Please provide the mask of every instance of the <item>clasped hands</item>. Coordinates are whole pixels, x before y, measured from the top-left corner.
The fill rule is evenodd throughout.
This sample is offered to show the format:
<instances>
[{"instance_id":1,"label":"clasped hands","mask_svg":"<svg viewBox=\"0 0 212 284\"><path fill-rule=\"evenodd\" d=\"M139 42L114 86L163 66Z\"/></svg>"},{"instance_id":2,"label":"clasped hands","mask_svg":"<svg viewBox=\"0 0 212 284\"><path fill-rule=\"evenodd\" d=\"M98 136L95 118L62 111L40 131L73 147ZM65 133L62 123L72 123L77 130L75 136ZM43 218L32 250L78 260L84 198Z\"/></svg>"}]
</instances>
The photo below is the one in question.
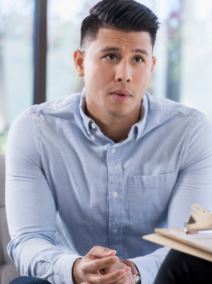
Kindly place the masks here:
<instances>
[{"instance_id":1,"label":"clasped hands","mask_svg":"<svg viewBox=\"0 0 212 284\"><path fill-rule=\"evenodd\" d=\"M119 261L119 257L115 256L116 252L115 250L110 250L110 249L98 246L95 246L82 258L75 261L73 268L73 278L75 284L82 284L80 283L87 284L134 284L131 268L125 264Z\"/></svg>"}]
</instances>

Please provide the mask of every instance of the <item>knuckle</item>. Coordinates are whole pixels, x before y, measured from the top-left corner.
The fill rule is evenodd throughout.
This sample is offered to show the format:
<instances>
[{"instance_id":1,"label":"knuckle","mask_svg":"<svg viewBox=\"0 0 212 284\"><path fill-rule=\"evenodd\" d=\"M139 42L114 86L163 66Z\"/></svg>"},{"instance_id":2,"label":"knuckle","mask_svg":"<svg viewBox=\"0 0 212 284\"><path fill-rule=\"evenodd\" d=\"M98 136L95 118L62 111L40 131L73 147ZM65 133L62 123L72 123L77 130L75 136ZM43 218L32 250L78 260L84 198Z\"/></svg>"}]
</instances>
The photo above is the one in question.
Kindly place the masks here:
<instances>
[{"instance_id":1,"label":"knuckle","mask_svg":"<svg viewBox=\"0 0 212 284\"><path fill-rule=\"evenodd\" d=\"M107 259L109 260L105 260L105 265L107 266L111 266L113 263L111 259Z\"/></svg>"},{"instance_id":2,"label":"knuckle","mask_svg":"<svg viewBox=\"0 0 212 284\"><path fill-rule=\"evenodd\" d=\"M97 277L96 281L94 282L97 284L102 284L102 282L100 278L101 277Z\"/></svg>"},{"instance_id":3,"label":"knuckle","mask_svg":"<svg viewBox=\"0 0 212 284\"><path fill-rule=\"evenodd\" d=\"M82 262L81 265L81 269L84 273L86 270L86 263Z\"/></svg>"},{"instance_id":4,"label":"knuckle","mask_svg":"<svg viewBox=\"0 0 212 284\"><path fill-rule=\"evenodd\" d=\"M90 275L86 275L86 282L91 283L92 283L92 277Z\"/></svg>"},{"instance_id":5,"label":"knuckle","mask_svg":"<svg viewBox=\"0 0 212 284\"><path fill-rule=\"evenodd\" d=\"M108 248L103 247L103 252L109 252L111 250Z\"/></svg>"},{"instance_id":6,"label":"knuckle","mask_svg":"<svg viewBox=\"0 0 212 284\"><path fill-rule=\"evenodd\" d=\"M113 280L115 281L120 278L119 272L117 270L113 276Z\"/></svg>"},{"instance_id":7,"label":"knuckle","mask_svg":"<svg viewBox=\"0 0 212 284\"><path fill-rule=\"evenodd\" d=\"M126 277L123 278L119 281L116 283L121 283L125 281L126 279Z\"/></svg>"},{"instance_id":8,"label":"knuckle","mask_svg":"<svg viewBox=\"0 0 212 284\"><path fill-rule=\"evenodd\" d=\"M96 269L96 262L94 261L90 263L90 270L92 271Z\"/></svg>"},{"instance_id":9,"label":"knuckle","mask_svg":"<svg viewBox=\"0 0 212 284\"><path fill-rule=\"evenodd\" d=\"M92 253L96 252L99 248L99 246L95 246L89 251Z\"/></svg>"},{"instance_id":10,"label":"knuckle","mask_svg":"<svg viewBox=\"0 0 212 284\"><path fill-rule=\"evenodd\" d=\"M91 253L95 250L95 246L93 247L92 247L90 251Z\"/></svg>"},{"instance_id":11,"label":"knuckle","mask_svg":"<svg viewBox=\"0 0 212 284\"><path fill-rule=\"evenodd\" d=\"M125 280L123 279L119 280L117 280L111 284L118 284L123 282Z\"/></svg>"},{"instance_id":12,"label":"knuckle","mask_svg":"<svg viewBox=\"0 0 212 284\"><path fill-rule=\"evenodd\" d=\"M111 281L112 282L113 282L117 280L117 278L115 274L111 275L111 279L110 277Z\"/></svg>"},{"instance_id":13,"label":"knuckle","mask_svg":"<svg viewBox=\"0 0 212 284\"><path fill-rule=\"evenodd\" d=\"M117 257L116 256L112 256L107 258L108 262L112 263L111 262L113 263L116 259L117 261Z\"/></svg>"}]
</instances>

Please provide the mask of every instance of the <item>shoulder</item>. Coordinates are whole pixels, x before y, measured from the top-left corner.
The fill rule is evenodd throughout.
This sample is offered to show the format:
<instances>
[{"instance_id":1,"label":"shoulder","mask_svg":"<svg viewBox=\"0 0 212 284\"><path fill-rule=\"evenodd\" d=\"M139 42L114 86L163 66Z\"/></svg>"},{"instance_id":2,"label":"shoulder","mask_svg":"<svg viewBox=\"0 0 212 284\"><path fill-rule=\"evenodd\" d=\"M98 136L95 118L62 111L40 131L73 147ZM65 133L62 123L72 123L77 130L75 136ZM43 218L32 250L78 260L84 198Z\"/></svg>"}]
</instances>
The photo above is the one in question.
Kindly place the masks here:
<instances>
[{"instance_id":1,"label":"shoulder","mask_svg":"<svg viewBox=\"0 0 212 284\"><path fill-rule=\"evenodd\" d=\"M63 118L64 119L72 119L77 113L79 111L80 93L78 94L74 94L67 97L43 103L39 105L34 105L30 107L22 113L15 119L10 128L9 132L9 136L15 138L26 137L27 135L31 136L35 134L35 133L39 134L39 120L45 121Z\"/></svg>"},{"instance_id":2,"label":"shoulder","mask_svg":"<svg viewBox=\"0 0 212 284\"><path fill-rule=\"evenodd\" d=\"M162 114L160 115L165 115L167 116L172 115L170 116L177 114L184 117L192 115L197 115L197 117L200 113L200 111L182 104L171 100L166 98L161 98L153 96L152 96L147 93L147 96L149 108L149 112L159 112Z\"/></svg>"},{"instance_id":3,"label":"shoulder","mask_svg":"<svg viewBox=\"0 0 212 284\"><path fill-rule=\"evenodd\" d=\"M72 113L78 109L81 95L81 93L77 93L69 96L40 104L38 105L34 105L28 108L25 113L28 115L44 115L48 116L49 115L58 116L64 114L64 115Z\"/></svg>"},{"instance_id":4,"label":"shoulder","mask_svg":"<svg viewBox=\"0 0 212 284\"><path fill-rule=\"evenodd\" d=\"M14 121L12 125L12 129L18 125L22 126L22 127L26 126L28 128L32 126L37 127L37 123L39 119L46 120L44 119L55 118L66 118L70 119L71 118L78 113L79 109L80 97L81 93L77 93L69 96L37 105L33 105L31 106L18 116Z\"/></svg>"},{"instance_id":5,"label":"shoulder","mask_svg":"<svg viewBox=\"0 0 212 284\"><path fill-rule=\"evenodd\" d=\"M207 129L211 131L212 126L207 118L204 113L194 108L189 107L171 100L164 98L159 98L146 93L146 96L148 104L148 110L146 122L145 133L146 133L154 129L158 129L158 127L162 128L165 130L170 132L171 134L176 133L181 136L185 136L189 137L192 133L194 129L197 131L197 129L203 129L201 128Z\"/></svg>"},{"instance_id":6,"label":"shoulder","mask_svg":"<svg viewBox=\"0 0 212 284\"><path fill-rule=\"evenodd\" d=\"M166 98L161 98L153 96L149 95L151 94L146 93L146 95L148 102L148 114L151 118L158 119L162 122L171 121L175 122L186 121L189 123L194 124L200 119L207 120L207 119L203 112L200 111L194 108L189 107L180 103L170 100Z\"/></svg>"}]
</instances>

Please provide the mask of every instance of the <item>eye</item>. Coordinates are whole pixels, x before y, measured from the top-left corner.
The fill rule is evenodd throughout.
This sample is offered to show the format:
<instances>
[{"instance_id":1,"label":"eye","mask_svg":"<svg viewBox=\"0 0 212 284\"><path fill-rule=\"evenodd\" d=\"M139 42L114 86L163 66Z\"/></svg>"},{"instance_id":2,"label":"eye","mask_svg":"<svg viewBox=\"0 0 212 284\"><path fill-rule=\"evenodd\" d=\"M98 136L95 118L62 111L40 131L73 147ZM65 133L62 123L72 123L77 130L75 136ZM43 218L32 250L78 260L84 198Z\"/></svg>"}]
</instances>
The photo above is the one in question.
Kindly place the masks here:
<instances>
[{"instance_id":1,"label":"eye","mask_svg":"<svg viewBox=\"0 0 212 284\"><path fill-rule=\"evenodd\" d=\"M106 56L105 57L105 58L111 60L111 61L117 58L116 57L114 54L110 54Z\"/></svg>"},{"instance_id":2,"label":"eye","mask_svg":"<svg viewBox=\"0 0 212 284\"><path fill-rule=\"evenodd\" d=\"M137 63L140 63L144 61L142 57L138 56L137 56L134 58Z\"/></svg>"}]
</instances>

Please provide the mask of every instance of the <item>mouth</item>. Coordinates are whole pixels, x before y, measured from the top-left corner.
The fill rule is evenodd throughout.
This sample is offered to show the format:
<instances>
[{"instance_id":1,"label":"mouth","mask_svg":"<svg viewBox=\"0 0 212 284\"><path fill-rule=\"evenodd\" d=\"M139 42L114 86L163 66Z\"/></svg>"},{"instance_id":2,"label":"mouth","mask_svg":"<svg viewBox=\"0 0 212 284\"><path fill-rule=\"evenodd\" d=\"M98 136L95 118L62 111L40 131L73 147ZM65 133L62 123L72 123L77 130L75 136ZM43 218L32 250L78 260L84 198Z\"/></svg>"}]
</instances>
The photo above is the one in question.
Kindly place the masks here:
<instances>
[{"instance_id":1,"label":"mouth","mask_svg":"<svg viewBox=\"0 0 212 284\"><path fill-rule=\"evenodd\" d=\"M131 93L126 90L114 90L116 91L112 91L110 94L112 95L113 99L114 99L119 102L123 102L128 100L131 96Z\"/></svg>"}]
</instances>

